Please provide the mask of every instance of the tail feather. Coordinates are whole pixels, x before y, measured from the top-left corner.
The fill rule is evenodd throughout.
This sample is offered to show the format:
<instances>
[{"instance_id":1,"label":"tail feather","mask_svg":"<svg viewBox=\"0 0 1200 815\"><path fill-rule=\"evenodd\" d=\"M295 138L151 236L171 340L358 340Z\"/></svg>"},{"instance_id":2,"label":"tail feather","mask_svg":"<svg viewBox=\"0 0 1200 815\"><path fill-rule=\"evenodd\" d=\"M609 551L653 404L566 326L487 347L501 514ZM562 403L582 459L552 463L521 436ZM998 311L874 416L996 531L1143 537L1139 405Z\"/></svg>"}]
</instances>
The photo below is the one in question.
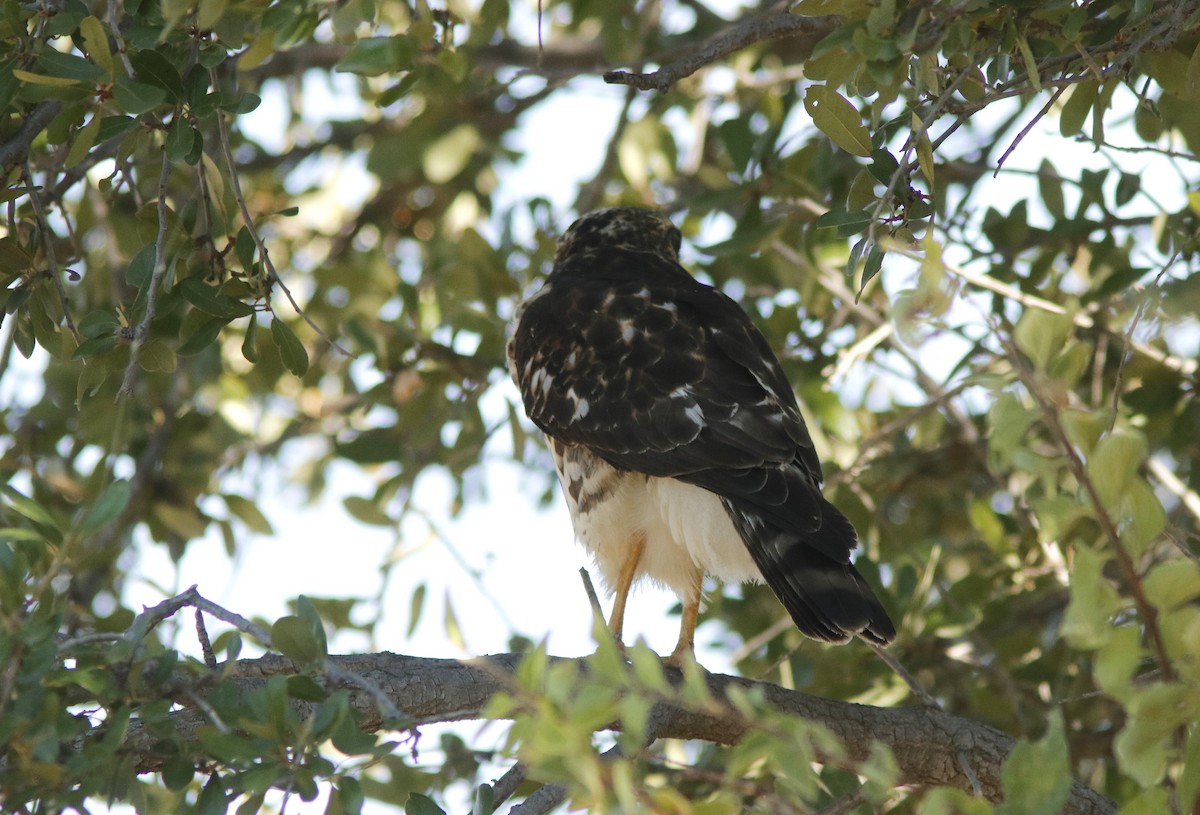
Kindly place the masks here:
<instances>
[{"instance_id":1,"label":"tail feather","mask_svg":"<svg viewBox=\"0 0 1200 815\"><path fill-rule=\"evenodd\" d=\"M849 560L848 554L858 543L853 527L843 515L822 498L823 524L817 531L797 533L781 529L755 514L725 502L738 531L765 580L784 606L801 632L818 640L843 643L856 634L884 646L896 637L895 627L875 594ZM838 536L847 555L846 561L840 562L828 556L829 541L808 541L812 536Z\"/></svg>"}]
</instances>

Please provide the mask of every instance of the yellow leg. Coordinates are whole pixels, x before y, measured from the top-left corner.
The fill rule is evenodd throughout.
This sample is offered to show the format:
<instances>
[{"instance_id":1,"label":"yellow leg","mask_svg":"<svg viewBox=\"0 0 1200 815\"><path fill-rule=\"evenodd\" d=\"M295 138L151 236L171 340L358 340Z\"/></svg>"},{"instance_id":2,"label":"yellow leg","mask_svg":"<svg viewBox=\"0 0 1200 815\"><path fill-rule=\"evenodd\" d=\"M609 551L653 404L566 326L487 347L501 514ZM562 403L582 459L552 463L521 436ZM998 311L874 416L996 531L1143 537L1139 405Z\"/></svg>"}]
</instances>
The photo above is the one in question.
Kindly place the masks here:
<instances>
[{"instance_id":1,"label":"yellow leg","mask_svg":"<svg viewBox=\"0 0 1200 815\"><path fill-rule=\"evenodd\" d=\"M694 661L694 633L697 622L701 595L702 582L704 574L703 569L695 568L693 572L691 589L688 595L683 598L683 607L679 638L673 653L663 662L670 667L681 668L683 664L690 656Z\"/></svg>"},{"instance_id":2,"label":"yellow leg","mask_svg":"<svg viewBox=\"0 0 1200 815\"><path fill-rule=\"evenodd\" d=\"M630 548L623 563L618 578L613 609L610 618L608 627L618 646L623 648L622 634L626 602L633 581L637 574L637 568L646 545L646 539L644 533L639 533L630 541Z\"/></svg>"}]
</instances>

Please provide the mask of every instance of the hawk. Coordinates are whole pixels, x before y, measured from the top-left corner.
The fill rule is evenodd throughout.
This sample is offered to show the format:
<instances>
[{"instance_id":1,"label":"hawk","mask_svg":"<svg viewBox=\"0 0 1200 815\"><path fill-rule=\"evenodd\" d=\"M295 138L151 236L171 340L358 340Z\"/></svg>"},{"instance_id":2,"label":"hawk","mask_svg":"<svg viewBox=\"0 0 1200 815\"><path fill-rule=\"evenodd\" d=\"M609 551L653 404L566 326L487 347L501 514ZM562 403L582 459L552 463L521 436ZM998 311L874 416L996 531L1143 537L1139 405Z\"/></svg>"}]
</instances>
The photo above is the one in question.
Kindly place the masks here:
<instances>
[{"instance_id":1,"label":"hawk","mask_svg":"<svg viewBox=\"0 0 1200 815\"><path fill-rule=\"evenodd\" d=\"M895 629L881 604L849 559L858 539L852 524L820 493L821 467L792 390L773 351L744 311L723 293L694 279L678 261L681 233L669 220L645 208L619 207L591 212L573 223L559 241L552 269L542 288L518 306L507 350L508 363L530 419L546 435L578 539L589 551L615 600L608 626L619 645L630 586L643 577L674 590L683 608L678 644L666 662L678 666L691 652L705 573L727 581L766 581L802 633L819 640L843 643L855 634L882 645L894 639Z\"/></svg>"}]
</instances>

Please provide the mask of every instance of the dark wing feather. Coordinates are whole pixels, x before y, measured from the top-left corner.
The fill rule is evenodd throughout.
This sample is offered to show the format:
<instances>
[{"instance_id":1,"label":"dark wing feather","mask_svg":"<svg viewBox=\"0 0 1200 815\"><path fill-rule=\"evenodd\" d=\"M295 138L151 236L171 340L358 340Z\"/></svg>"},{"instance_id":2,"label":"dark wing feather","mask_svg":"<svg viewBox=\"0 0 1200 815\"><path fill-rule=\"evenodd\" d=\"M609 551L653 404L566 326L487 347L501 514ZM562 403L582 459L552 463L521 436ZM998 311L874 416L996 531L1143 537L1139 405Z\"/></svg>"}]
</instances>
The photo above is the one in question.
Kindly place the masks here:
<instances>
[{"instance_id":1,"label":"dark wing feather","mask_svg":"<svg viewBox=\"0 0 1200 815\"><path fill-rule=\"evenodd\" d=\"M608 260L653 267L632 278L613 280L593 273L556 279L526 305L514 337L514 368L530 418L546 433L564 442L585 445L619 468L689 481L724 496L741 498L782 524L814 529L821 519L815 497L821 469L789 385L768 345L738 305L721 293L694 280L683 268L653 255L618 251Z\"/></svg>"},{"instance_id":2,"label":"dark wing feather","mask_svg":"<svg viewBox=\"0 0 1200 815\"><path fill-rule=\"evenodd\" d=\"M821 467L789 384L769 346L742 309L722 293L695 280L679 264L651 253L614 249L575 267L570 259L556 268L546 287L525 306L513 338L513 368L530 418L548 435L564 443L582 445L618 468L692 483L720 495L761 572L803 631L815 637L836 640L858 631L881 641L894 636L890 621L848 559L857 542L853 527L820 494Z\"/></svg>"}]
</instances>

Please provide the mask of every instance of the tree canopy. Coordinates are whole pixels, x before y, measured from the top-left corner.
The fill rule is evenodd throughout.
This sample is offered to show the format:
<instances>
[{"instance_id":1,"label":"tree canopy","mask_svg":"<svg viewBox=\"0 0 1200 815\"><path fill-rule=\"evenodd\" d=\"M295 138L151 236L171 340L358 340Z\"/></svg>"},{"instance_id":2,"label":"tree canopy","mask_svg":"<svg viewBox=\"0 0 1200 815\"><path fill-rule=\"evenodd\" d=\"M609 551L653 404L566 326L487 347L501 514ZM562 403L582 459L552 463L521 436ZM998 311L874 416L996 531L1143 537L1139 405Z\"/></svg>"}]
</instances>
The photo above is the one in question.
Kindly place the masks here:
<instances>
[{"instance_id":1,"label":"tree canopy","mask_svg":"<svg viewBox=\"0 0 1200 815\"><path fill-rule=\"evenodd\" d=\"M1200 805L1200 0L801 0L744 8L695 0L447 1L338 0L5 0L0 5L0 164L7 178L0 238L0 472L0 793L9 812L54 812L128 803L141 813L283 810L358 812L374 801L414 812L545 812L562 801L596 812L1198 813ZM293 614L270 622L256 608L221 609L201 586L142 611L125 591L134 546L163 547L176 561L207 535L235 550L272 529L269 504L245 474L283 467L317 501L335 464L361 470L374 491L345 499L343 525L400 529L418 481L437 472L456 484L450 512L481 499L469 483L491 457L517 461L538 475L526 510L555 497L550 459L508 383L503 342L514 304L545 275L558 235L578 213L614 203L660 207L683 229L686 265L742 302L786 365L826 466L826 495L855 522L867 554L860 566L898 623L890 664L860 642L834 649L804 641L765 587L714 587L703 620L724 632L743 679L667 671L641 646L621 657L602 636L591 660L558 660L513 631L514 654L468 662L376 654L329 656L328 638L374 625L350 617L354 598L297 597ZM555 149L586 170L570 205L509 184L528 151ZM435 747L418 739L432 721L512 720L502 739L473 742L474 730L445 730ZM199 652L181 652L159 624L193 609L202 632ZM575 106L617 101L613 121L572 117ZM612 128L594 155L576 147L595 127Z\"/></svg>"}]
</instances>

